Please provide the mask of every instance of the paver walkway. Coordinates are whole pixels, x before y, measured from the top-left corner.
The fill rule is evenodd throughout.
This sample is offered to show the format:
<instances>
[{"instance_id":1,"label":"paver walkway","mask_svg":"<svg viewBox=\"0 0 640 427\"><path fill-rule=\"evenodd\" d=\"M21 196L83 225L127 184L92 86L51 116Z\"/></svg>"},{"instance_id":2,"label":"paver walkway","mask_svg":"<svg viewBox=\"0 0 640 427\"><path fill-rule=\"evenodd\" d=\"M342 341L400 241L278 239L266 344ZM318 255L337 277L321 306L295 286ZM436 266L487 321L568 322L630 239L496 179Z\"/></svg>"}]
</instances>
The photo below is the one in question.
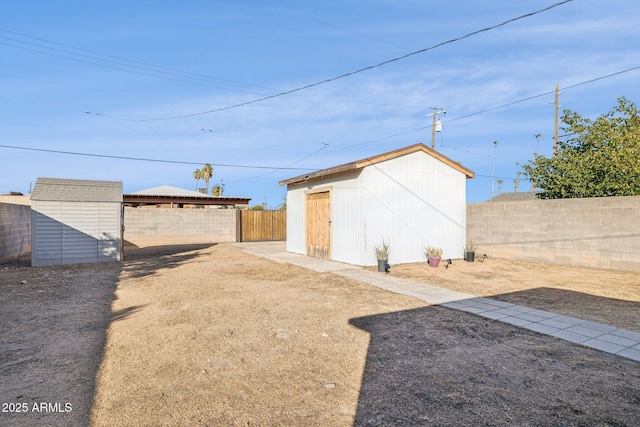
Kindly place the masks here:
<instances>
[{"instance_id":1,"label":"paver walkway","mask_svg":"<svg viewBox=\"0 0 640 427\"><path fill-rule=\"evenodd\" d=\"M293 264L319 272L329 272L394 292L415 297L432 304L446 307L471 313L494 320L503 322L613 354L640 362L640 333L586 320L490 299L415 282L363 269L359 266L324 260L286 252L284 242L245 242L229 244L244 251L276 262Z\"/></svg>"}]
</instances>

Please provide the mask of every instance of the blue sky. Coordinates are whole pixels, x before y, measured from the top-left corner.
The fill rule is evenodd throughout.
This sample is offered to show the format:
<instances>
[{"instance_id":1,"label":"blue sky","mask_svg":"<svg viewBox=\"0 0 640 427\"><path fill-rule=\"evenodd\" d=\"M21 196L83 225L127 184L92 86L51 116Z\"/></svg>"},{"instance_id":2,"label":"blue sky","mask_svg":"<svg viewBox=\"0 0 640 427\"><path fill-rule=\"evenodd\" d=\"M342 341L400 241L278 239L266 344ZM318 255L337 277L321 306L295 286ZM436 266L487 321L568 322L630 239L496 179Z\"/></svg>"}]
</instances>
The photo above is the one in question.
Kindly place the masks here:
<instances>
[{"instance_id":1,"label":"blue sky","mask_svg":"<svg viewBox=\"0 0 640 427\"><path fill-rule=\"evenodd\" d=\"M107 2L31 0L27 2L4 2L0 7L0 145L47 151L0 147L0 194L12 191L28 192L37 177L90 179L123 181L125 194L164 184L194 190L193 170L208 162L215 166L211 184L224 182L226 196L252 197L252 204L267 203L271 208L281 204L286 191L276 183L288 178L421 142L431 145L432 107L447 108L442 131L436 135L436 150L476 172L476 178L467 181L467 201L476 203L491 198L492 179L503 179L502 192L513 191L519 165L531 160L535 151L548 156L552 151L554 124L553 88L559 83L561 111L565 108L592 119L613 109L619 96L640 103L640 3L635 0L576 0L454 42L434 46L554 5L560 1L448 1L444 2L408 0L326 1L118 1ZM157 162L61 154L50 151L162 160ZM417 54L318 85L314 84L426 49ZM306 89L256 102L251 102L311 85ZM530 189L530 183L521 180L520 191Z\"/></svg>"}]
</instances>

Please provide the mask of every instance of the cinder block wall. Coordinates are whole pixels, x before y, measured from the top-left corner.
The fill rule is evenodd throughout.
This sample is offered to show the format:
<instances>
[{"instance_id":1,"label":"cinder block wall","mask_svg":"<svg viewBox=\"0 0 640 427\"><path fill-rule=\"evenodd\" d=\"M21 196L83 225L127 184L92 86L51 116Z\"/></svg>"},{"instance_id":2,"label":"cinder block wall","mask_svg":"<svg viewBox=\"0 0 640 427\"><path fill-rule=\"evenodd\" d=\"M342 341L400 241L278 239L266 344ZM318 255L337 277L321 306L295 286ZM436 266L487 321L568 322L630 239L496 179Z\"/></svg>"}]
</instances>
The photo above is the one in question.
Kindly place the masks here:
<instances>
[{"instance_id":1,"label":"cinder block wall","mask_svg":"<svg viewBox=\"0 0 640 427\"><path fill-rule=\"evenodd\" d=\"M18 257L22 260L29 260L31 252L31 211L30 206L0 203L0 263L18 262Z\"/></svg>"},{"instance_id":2,"label":"cinder block wall","mask_svg":"<svg viewBox=\"0 0 640 427\"><path fill-rule=\"evenodd\" d=\"M124 212L124 238L125 242L141 247L176 244L236 242L236 209L152 209L125 207Z\"/></svg>"},{"instance_id":3,"label":"cinder block wall","mask_svg":"<svg viewBox=\"0 0 640 427\"><path fill-rule=\"evenodd\" d=\"M481 203L467 205L467 239L478 247L477 254L530 261L629 271L640 273L640 197L614 197Z\"/></svg>"}]
</instances>

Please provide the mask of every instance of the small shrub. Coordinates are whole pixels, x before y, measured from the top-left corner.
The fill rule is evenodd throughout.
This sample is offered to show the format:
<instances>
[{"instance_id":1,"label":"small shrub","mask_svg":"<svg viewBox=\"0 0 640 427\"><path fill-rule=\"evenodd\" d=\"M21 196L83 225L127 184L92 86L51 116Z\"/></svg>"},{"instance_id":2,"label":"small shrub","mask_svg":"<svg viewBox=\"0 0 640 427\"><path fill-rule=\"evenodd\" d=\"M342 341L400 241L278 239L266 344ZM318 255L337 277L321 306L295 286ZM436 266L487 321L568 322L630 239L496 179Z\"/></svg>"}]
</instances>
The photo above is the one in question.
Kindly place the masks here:
<instances>
[{"instance_id":1,"label":"small shrub","mask_svg":"<svg viewBox=\"0 0 640 427\"><path fill-rule=\"evenodd\" d=\"M436 247L429 246L425 247L425 255L428 257L435 257L433 258L441 257L443 252L442 248Z\"/></svg>"},{"instance_id":2,"label":"small shrub","mask_svg":"<svg viewBox=\"0 0 640 427\"><path fill-rule=\"evenodd\" d=\"M379 260L388 260L389 258L389 254L390 250L389 243L388 241L383 240L382 244L375 247L374 251L375 251L376 258Z\"/></svg>"}]
</instances>

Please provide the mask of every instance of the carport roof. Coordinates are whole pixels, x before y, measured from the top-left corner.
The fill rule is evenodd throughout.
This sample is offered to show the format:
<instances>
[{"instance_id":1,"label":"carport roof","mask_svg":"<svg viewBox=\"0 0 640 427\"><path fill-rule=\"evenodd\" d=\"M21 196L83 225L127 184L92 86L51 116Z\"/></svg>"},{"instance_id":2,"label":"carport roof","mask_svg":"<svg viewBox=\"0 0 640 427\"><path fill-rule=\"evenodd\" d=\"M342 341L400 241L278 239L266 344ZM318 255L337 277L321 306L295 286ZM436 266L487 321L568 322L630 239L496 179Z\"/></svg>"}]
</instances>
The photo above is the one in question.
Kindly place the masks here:
<instances>
[{"instance_id":1,"label":"carport roof","mask_svg":"<svg viewBox=\"0 0 640 427\"><path fill-rule=\"evenodd\" d=\"M252 198L236 197L212 196L204 193L188 190L166 185L123 195L124 203L130 205L161 204L176 203L202 205L247 205Z\"/></svg>"},{"instance_id":2,"label":"carport roof","mask_svg":"<svg viewBox=\"0 0 640 427\"><path fill-rule=\"evenodd\" d=\"M295 184L309 181L309 180L322 178L350 171L361 169L367 166L389 160L419 151L423 152L437 159L462 173L468 178L474 178L474 172L464 167L460 164L421 143L371 157L318 171L298 176L285 180L279 182L279 185L284 185Z\"/></svg>"}]
</instances>

